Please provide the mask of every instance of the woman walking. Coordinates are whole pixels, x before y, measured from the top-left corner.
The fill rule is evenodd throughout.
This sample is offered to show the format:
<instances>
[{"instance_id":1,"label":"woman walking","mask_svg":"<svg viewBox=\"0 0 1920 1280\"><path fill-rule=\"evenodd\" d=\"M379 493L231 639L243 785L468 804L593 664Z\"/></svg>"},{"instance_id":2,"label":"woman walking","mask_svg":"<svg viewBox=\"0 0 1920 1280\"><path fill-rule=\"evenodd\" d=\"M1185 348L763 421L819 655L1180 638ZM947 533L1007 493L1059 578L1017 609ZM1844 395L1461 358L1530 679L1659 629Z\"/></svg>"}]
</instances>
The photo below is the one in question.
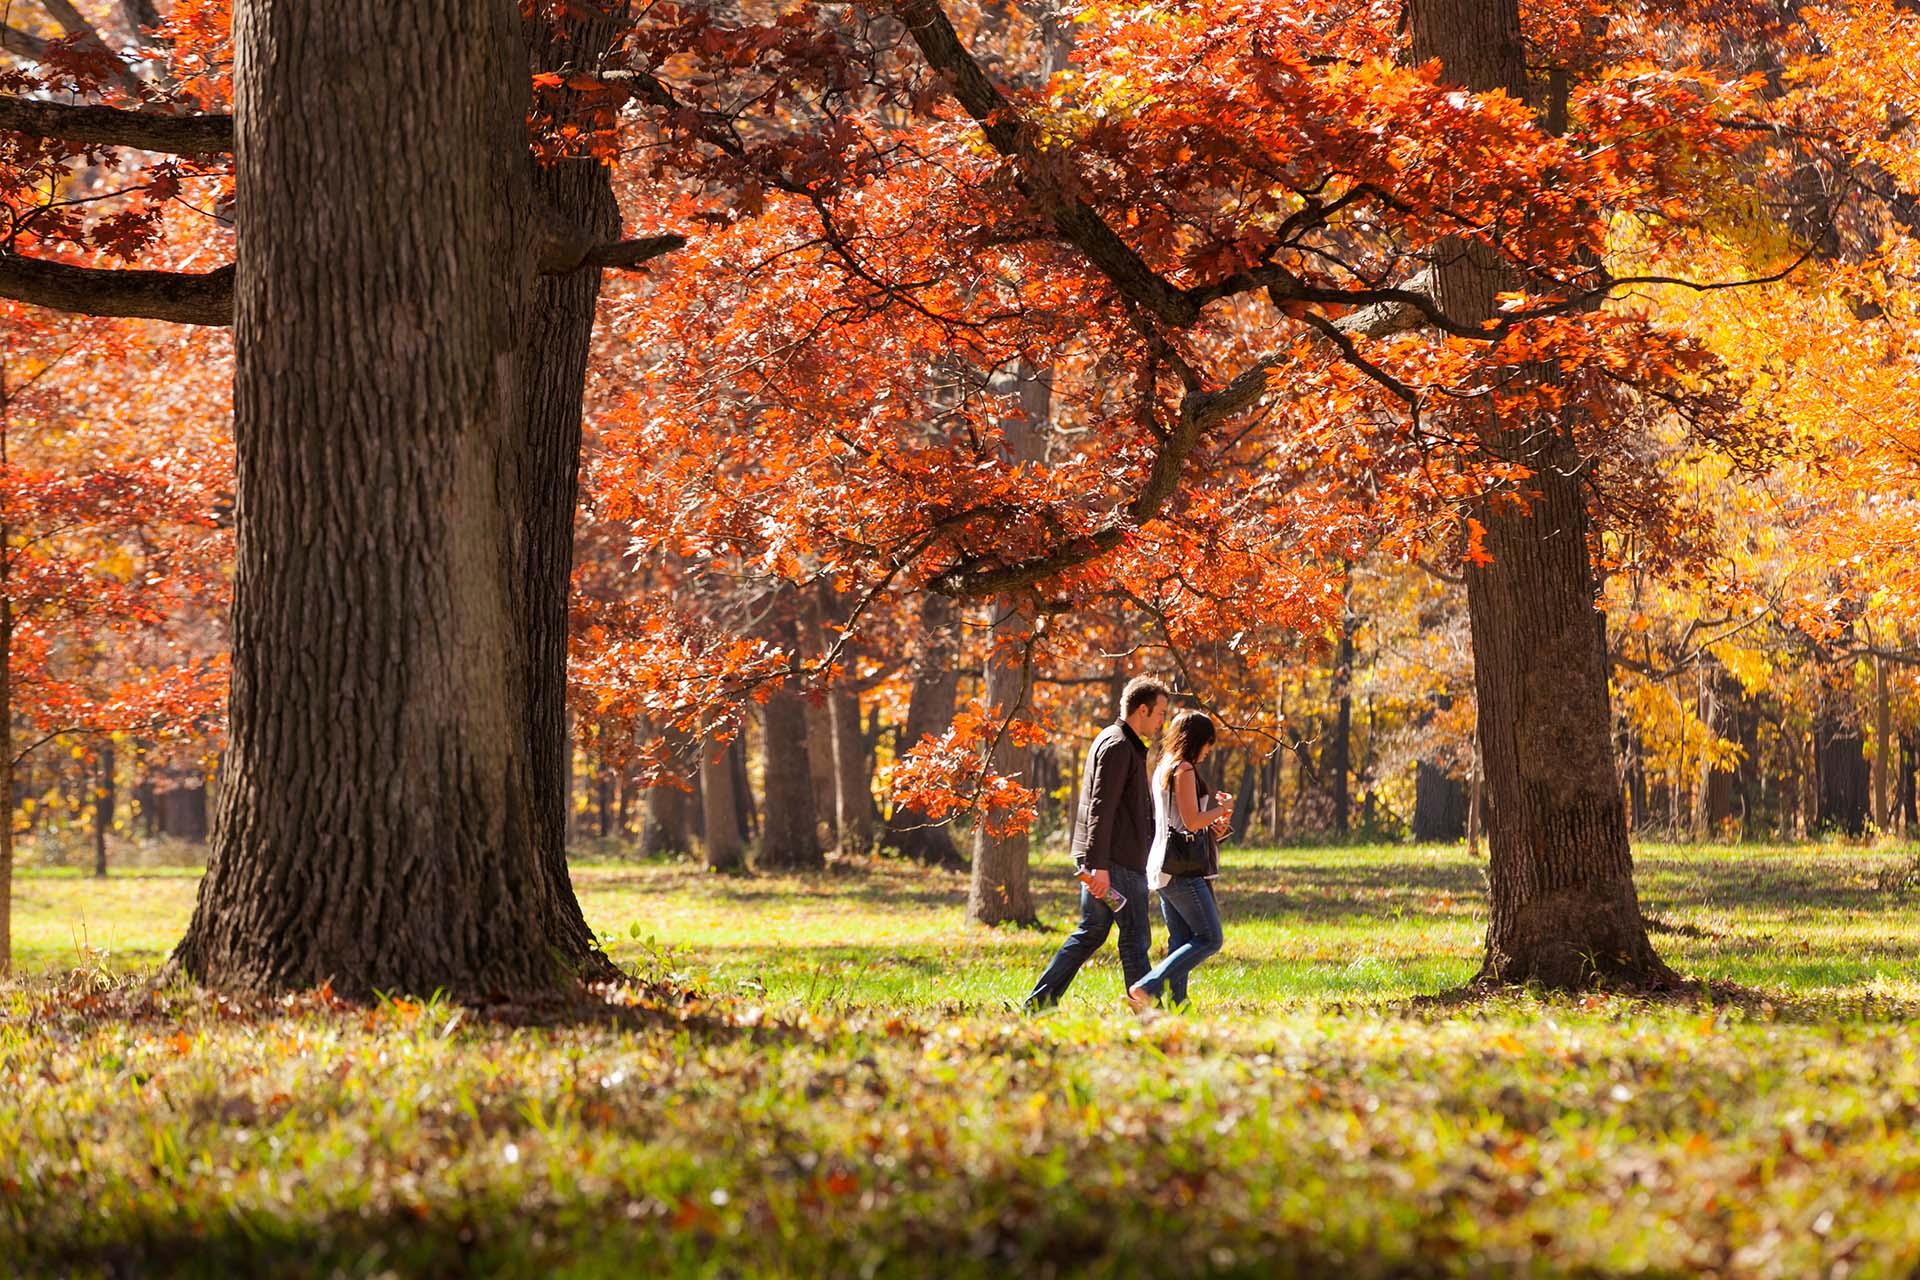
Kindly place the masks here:
<instances>
[{"instance_id":1,"label":"woman walking","mask_svg":"<svg viewBox=\"0 0 1920 1280\"><path fill-rule=\"evenodd\" d=\"M1197 768L1217 736L1213 720L1199 711L1183 711L1169 720L1162 739L1162 753L1153 788L1157 832L1148 858L1147 881L1159 890L1163 915L1169 931L1169 954L1128 992L1127 999L1137 1011L1158 1004L1164 993L1174 1005L1186 1005L1188 974L1223 946L1223 933L1211 882L1218 874L1217 831L1232 816L1232 794L1212 791Z\"/></svg>"}]
</instances>

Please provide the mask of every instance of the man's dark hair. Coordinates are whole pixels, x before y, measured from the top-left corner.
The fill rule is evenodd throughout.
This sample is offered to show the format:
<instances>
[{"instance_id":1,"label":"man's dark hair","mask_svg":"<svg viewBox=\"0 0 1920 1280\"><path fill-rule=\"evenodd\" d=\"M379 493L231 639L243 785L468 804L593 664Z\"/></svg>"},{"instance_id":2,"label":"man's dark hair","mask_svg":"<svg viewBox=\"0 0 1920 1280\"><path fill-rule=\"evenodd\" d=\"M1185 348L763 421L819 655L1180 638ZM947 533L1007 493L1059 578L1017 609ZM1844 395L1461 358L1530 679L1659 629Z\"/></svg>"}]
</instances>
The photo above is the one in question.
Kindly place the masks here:
<instances>
[{"instance_id":1,"label":"man's dark hair","mask_svg":"<svg viewBox=\"0 0 1920 1280\"><path fill-rule=\"evenodd\" d=\"M1171 697L1171 691L1155 677L1141 676L1133 679L1125 686L1122 696L1122 719L1130 716L1139 708L1151 708L1159 699Z\"/></svg>"}]
</instances>

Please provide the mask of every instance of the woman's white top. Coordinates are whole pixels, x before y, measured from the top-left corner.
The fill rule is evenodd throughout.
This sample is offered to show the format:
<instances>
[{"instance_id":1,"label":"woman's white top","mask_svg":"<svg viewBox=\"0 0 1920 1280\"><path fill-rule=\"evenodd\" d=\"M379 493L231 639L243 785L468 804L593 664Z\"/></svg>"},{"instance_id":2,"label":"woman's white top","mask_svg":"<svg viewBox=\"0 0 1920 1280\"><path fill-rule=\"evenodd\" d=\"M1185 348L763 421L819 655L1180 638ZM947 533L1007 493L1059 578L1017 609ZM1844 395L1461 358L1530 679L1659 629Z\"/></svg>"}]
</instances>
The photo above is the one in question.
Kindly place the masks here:
<instances>
[{"instance_id":1,"label":"woman's white top","mask_svg":"<svg viewBox=\"0 0 1920 1280\"><path fill-rule=\"evenodd\" d=\"M1172 802L1173 769L1159 771L1153 789L1155 832L1148 858L1146 872L1149 885L1154 889L1160 889L1170 882L1171 877L1162 872L1170 827L1176 824L1183 833L1188 830Z\"/></svg>"}]
</instances>

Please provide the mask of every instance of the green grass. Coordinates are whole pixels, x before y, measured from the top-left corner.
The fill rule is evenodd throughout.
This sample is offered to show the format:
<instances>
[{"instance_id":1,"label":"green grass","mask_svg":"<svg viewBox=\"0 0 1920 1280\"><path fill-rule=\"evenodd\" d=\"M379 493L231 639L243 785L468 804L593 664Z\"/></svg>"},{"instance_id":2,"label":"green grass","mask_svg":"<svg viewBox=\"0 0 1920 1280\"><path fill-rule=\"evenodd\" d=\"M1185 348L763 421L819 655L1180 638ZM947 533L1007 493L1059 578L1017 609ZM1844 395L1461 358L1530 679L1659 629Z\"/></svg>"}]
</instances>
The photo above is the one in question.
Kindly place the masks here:
<instances>
[{"instance_id":1,"label":"green grass","mask_svg":"<svg viewBox=\"0 0 1920 1280\"><path fill-rule=\"evenodd\" d=\"M879 861L837 867L822 876L712 877L690 864L597 862L574 869L582 907L618 959L631 964L663 951L702 987L817 1005L993 1009L1022 996L1069 924L1076 892L1058 853L1041 856L1034 871L1043 929L989 931L966 924L964 876ZM1229 944L1195 981L1195 994L1213 1010L1252 1011L1295 1000L1400 999L1457 987L1475 971L1486 916L1483 872L1461 849L1399 847L1231 851L1219 893ZM1902 1000L1920 1004L1920 881L1904 883L1914 851L1837 846L1650 846L1638 852L1640 890L1663 956L1686 972L1809 998ZM190 916L197 871L160 867L97 880L75 871L26 871L16 884L15 959L25 973L71 969L90 945L118 970L135 971L161 963ZM1094 1009L1118 1000L1117 962L1111 946L1070 995L1069 1002Z\"/></svg>"},{"instance_id":2,"label":"green grass","mask_svg":"<svg viewBox=\"0 0 1920 1280\"><path fill-rule=\"evenodd\" d=\"M1065 931L1071 895L1058 856L1040 861L1042 931L985 931L965 925L960 877L874 862L808 878L714 879L682 865L600 863L576 875L587 916L649 981L609 1020L520 1027L435 1004L334 1009L318 999L226 1002L107 977L158 963L192 910L193 874L146 871L106 880L30 871L16 885L16 951L28 976L0 993L0 1274L946 1274L1654 1275L1911 1277L1920 1266L1920 928L1911 849L1644 848L1640 884L1663 954L1682 971L1755 989L1741 998L1657 1003L1613 997L1423 1002L1473 973L1484 915L1480 870L1456 849L1240 851L1222 881L1227 950L1194 976L1198 1013L1142 1023L1120 1013L1112 951L1086 970L1060 1013L1029 1021L1007 1012Z\"/></svg>"}]
</instances>

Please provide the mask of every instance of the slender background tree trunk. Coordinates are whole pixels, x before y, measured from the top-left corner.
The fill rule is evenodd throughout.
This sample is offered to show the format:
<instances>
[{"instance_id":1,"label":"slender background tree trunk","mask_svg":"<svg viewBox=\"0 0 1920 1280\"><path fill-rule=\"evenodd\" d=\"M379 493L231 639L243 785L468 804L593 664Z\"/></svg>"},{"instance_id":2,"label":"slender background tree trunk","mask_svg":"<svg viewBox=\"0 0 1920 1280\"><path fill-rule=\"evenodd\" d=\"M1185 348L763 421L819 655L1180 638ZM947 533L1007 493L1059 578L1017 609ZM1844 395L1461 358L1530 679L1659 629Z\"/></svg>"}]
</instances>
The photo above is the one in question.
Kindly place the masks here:
<instances>
[{"instance_id":1,"label":"slender background tree trunk","mask_svg":"<svg viewBox=\"0 0 1920 1280\"><path fill-rule=\"evenodd\" d=\"M953 601L931 592L922 599L912 670L913 679L905 724L897 740L896 751L903 755L926 737L943 735L952 726L959 684L957 619ZM904 855L927 864L963 869L967 864L946 825L935 826L924 812L896 805L888 821L887 844Z\"/></svg>"},{"instance_id":2,"label":"slender background tree trunk","mask_svg":"<svg viewBox=\"0 0 1920 1280\"><path fill-rule=\"evenodd\" d=\"M116 806L115 777L116 760L113 744L109 741L102 746L97 760L94 802L93 839L94 849L94 875L98 878L106 878L108 874L107 838L112 828Z\"/></svg>"},{"instance_id":3,"label":"slender background tree trunk","mask_svg":"<svg viewBox=\"0 0 1920 1280\"><path fill-rule=\"evenodd\" d=\"M765 869L810 870L824 867L823 852L819 841L807 717L803 697L784 685L763 703L765 821L757 865ZM775 606L772 618L775 640L790 653L796 670L800 661L796 601L790 588L782 587L784 599Z\"/></svg>"},{"instance_id":4,"label":"slender background tree trunk","mask_svg":"<svg viewBox=\"0 0 1920 1280\"><path fill-rule=\"evenodd\" d=\"M1027 833L993 834L983 820L976 823L967 913L969 919L982 924L1031 923L1036 920L1030 885L1030 848ZM993 631L997 647L986 667L984 699L995 724L1028 711L1030 669L1024 655L1024 638L1033 626L1032 610L1015 603L997 603ZM995 771L1027 784L1031 776L1032 749L1015 745L1009 735L1003 736L989 761Z\"/></svg>"},{"instance_id":5,"label":"slender background tree trunk","mask_svg":"<svg viewBox=\"0 0 1920 1280\"><path fill-rule=\"evenodd\" d=\"M731 873L743 870L745 865L744 850L737 823L730 745L710 733L703 738L699 751L699 767L706 836L704 844L705 864L710 871Z\"/></svg>"},{"instance_id":6,"label":"slender background tree trunk","mask_svg":"<svg viewBox=\"0 0 1920 1280\"><path fill-rule=\"evenodd\" d=\"M991 925L1036 921L1030 886L1030 847L1027 833L993 834L982 821L975 826L968 909L969 919ZM1009 599L994 602L993 649L985 670L984 700L995 723L1028 713L1031 674L1024 647L1036 621L1030 601ZM1046 435L1051 414L1052 380L1050 372L1020 363L1016 368L1017 414L1007 422L1007 437L1015 463L1044 457ZM1032 781L1032 750L1015 744L1009 735L1002 735L989 764L997 772L1030 786Z\"/></svg>"}]
</instances>

